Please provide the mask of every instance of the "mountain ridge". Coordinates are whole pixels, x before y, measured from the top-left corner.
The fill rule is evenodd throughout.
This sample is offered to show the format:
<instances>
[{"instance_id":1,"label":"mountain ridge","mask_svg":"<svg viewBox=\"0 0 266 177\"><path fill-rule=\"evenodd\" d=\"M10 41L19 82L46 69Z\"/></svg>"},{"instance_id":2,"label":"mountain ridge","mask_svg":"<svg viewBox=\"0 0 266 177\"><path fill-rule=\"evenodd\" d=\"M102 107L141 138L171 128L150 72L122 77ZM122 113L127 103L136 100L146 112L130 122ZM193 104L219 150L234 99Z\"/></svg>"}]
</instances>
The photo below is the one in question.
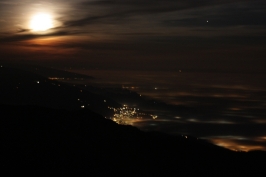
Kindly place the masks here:
<instances>
[{"instance_id":1,"label":"mountain ridge","mask_svg":"<svg viewBox=\"0 0 266 177\"><path fill-rule=\"evenodd\" d=\"M169 175L177 173L181 176L192 175L192 176L201 175L206 173L213 174L219 173L224 174L230 174L229 170L236 174L244 174L248 172L252 172L256 174L265 174L263 168L264 164L259 164L259 160L263 160L266 154L262 152L255 154L234 152L194 138L170 135L157 132L144 132L132 126L119 125L114 122L88 110L81 110L71 111L54 109L35 106L20 106L0 105L0 110L3 116L1 119L1 127L3 147L3 154L4 168L15 174L20 174L24 173L37 175L42 174L57 174L64 175L68 174L77 175L103 175L112 174L133 176L140 175L148 175L152 174Z\"/></svg>"}]
</instances>

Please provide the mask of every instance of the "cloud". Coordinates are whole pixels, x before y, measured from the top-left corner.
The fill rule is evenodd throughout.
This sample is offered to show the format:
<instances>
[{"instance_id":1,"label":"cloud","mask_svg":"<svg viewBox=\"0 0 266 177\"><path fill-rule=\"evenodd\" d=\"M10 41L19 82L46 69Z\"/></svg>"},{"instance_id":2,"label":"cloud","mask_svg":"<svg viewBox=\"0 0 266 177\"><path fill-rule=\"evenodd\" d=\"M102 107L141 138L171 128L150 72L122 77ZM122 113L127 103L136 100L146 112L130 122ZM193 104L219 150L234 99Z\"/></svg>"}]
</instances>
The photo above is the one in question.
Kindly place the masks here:
<instances>
[{"instance_id":1,"label":"cloud","mask_svg":"<svg viewBox=\"0 0 266 177\"><path fill-rule=\"evenodd\" d=\"M78 29L88 33L103 33L113 35L125 34L138 36L140 34L157 34L157 36L166 34L172 36L179 34L179 36L186 35L195 35L202 36L208 34L213 34L220 35L222 32L216 29L224 30L227 33L231 33L235 34L237 30L225 29L229 27L248 26L249 29L245 28L244 31L250 31L258 34L258 29L263 28L266 24L266 10L266 2L261 0L205 0L201 1L189 0L105 0L83 0L75 1L69 0L65 2L69 8L60 10L57 15L57 19L61 25L54 29L59 31L59 37L62 31L67 31L71 35ZM9 6L15 6L20 1L11 1L15 3L8 4L2 0L1 2ZM45 35L26 35L25 39L33 37L45 37ZM12 37L12 39L23 39L24 37L20 36L18 37ZM24 33L28 31L22 29L16 32ZM168 34L164 33L167 28ZM54 32L49 35L54 35Z\"/></svg>"},{"instance_id":2,"label":"cloud","mask_svg":"<svg viewBox=\"0 0 266 177\"><path fill-rule=\"evenodd\" d=\"M17 30L17 33L22 33L31 31L29 30L31 29L26 29L20 28Z\"/></svg>"},{"instance_id":3,"label":"cloud","mask_svg":"<svg viewBox=\"0 0 266 177\"><path fill-rule=\"evenodd\" d=\"M266 7L266 3L264 2L257 3L251 2L243 5L229 4L217 6L209 8L202 10L195 11L188 15L183 18L174 18L163 20L163 24L167 26L178 27L182 26L195 27L199 26L206 27L218 27L241 26L256 26L256 28L260 26L265 27L266 25L266 10L265 12Z\"/></svg>"},{"instance_id":4,"label":"cloud","mask_svg":"<svg viewBox=\"0 0 266 177\"><path fill-rule=\"evenodd\" d=\"M156 13L169 12L189 8L186 1L181 1L183 2L178 1L168 0L164 1L154 0L142 1L138 0L132 1L134 0L124 0L126 1L118 0L105 0L103 1L87 1L77 4L77 9L81 10L93 8L97 8L99 15L94 15L88 14L84 17L76 20L77 19L66 21L64 22L65 26L84 26L89 25L93 23L100 23L107 19L109 20L114 18L118 21L123 21L131 16L137 15L158 14ZM197 3L191 5L195 7Z\"/></svg>"},{"instance_id":5,"label":"cloud","mask_svg":"<svg viewBox=\"0 0 266 177\"><path fill-rule=\"evenodd\" d=\"M130 23L129 18L133 16L140 16L162 14L160 13L176 12L208 8L214 8L216 12L218 10L217 14L211 15L212 19L218 18L217 23L222 26L224 25L236 25L236 21L240 22L242 18L243 19L248 19L249 20L242 23L246 24L258 24L263 23L264 25L265 20L259 21L264 18L257 18L261 15L265 16L265 12L262 11L256 12L258 7L264 9L266 4L262 1L238 0L234 1L230 0L219 1L207 0L200 1L188 0L178 0L180 1L172 0L148 0L144 1L140 0L100 0L98 1L85 1L77 4L76 7L79 11L83 11L87 10L88 12L85 16L75 19L67 20L63 22L65 26L84 26L97 23L103 23L111 20L116 23L123 22L127 19L126 23ZM188 16L184 16L180 18L180 20L173 21L170 20L170 23L177 23L179 27L187 24L191 24L191 26L197 26L198 19L202 17L203 18L207 19L208 15L203 15L206 14L215 13L210 9L200 11L204 14L197 14L192 18L188 18ZM93 11L94 13L90 13L90 9L98 9L95 16L95 10ZM252 19L251 15L255 15L256 20ZM159 20L158 17L154 17L153 21L154 20ZM165 22L168 22L167 18L170 16L166 16ZM242 3L246 6L240 7ZM264 4L264 8L260 7ZM219 9L220 5L223 7ZM239 3L239 8L237 4L237 3ZM171 19L174 17L169 17Z\"/></svg>"},{"instance_id":6,"label":"cloud","mask_svg":"<svg viewBox=\"0 0 266 177\"><path fill-rule=\"evenodd\" d=\"M220 53L222 49L237 52L242 49L232 47L247 46L265 46L265 30L266 2L259 0L255 1L247 0L205 0L201 1L185 0L102 0L68 1L65 3L75 3L69 9L62 11L58 14L57 19L61 25L51 30L44 34L31 34L28 29L19 29L14 33L0 33L0 43L23 41L40 38L63 36L75 36L81 35L85 36L83 41L59 44L61 48L73 48L102 50L130 50L145 56L149 55L149 57L157 54L170 56L189 55L186 51L197 51L201 50L202 56L208 54L209 50L217 49L216 53ZM91 36L95 41L87 40ZM222 55L227 55L223 51ZM48 44L52 46L57 44ZM205 20L209 20L208 24Z\"/></svg>"},{"instance_id":7,"label":"cloud","mask_svg":"<svg viewBox=\"0 0 266 177\"><path fill-rule=\"evenodd\" d=\"M62 31L58 31L44 34L13 34L7 35L0 37L0 43L16 42L29 40L33 39L49 37L60 36L66 36L70 35L79 34L79 32L75 32L71 31L72 32L66 31L60 30ZM28 29L22 29L17 32L17 33L21 33L29 31Z\"/></svg>"}]
</instances>

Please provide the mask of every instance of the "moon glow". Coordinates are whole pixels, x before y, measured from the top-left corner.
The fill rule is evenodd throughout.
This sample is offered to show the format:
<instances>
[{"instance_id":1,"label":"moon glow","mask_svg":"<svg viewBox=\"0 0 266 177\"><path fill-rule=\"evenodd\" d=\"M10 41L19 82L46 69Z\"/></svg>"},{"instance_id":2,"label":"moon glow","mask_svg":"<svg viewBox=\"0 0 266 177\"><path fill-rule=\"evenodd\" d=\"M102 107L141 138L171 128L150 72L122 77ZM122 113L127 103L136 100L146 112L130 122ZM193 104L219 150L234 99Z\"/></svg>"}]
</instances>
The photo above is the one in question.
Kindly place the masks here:
<instances>
[{"instance_id":1,"label":"moon glow","mask_svg":"<svg viewBox=\"0 0 266 177\"><path fill-rule=\"evenodd\" d=\"M33 16L30 22L30 29L33 31L45 31L53 27L53 22L52 17L48 14L37 14Z\"/></svg>"}]
</instances>

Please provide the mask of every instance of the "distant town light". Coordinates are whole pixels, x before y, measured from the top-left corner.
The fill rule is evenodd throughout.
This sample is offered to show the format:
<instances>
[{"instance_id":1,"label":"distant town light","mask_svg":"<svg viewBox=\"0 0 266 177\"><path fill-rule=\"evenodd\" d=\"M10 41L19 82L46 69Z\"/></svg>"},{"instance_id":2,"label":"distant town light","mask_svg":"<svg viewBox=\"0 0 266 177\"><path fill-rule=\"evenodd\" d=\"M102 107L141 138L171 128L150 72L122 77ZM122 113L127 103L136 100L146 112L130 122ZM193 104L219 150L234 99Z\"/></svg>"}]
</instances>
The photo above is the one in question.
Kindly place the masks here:
<instances>
[{"instance_id":1,"label":"distant town light","mask_svg":"<svg viewBox=\"0 0 266 177\"><path fill-rule=\"evenodd\" d=\"M156 115L150 115L153 119L157 119L159 117Z\"/></svg>"},{"instance_id":2,"label":"distant town light","mask_svg":"<svg viewBox=\"0 0 266 177\"><path fill-rule=\"evenodd\" d=\"M66 78L62 78L52 77L48 77L49 80L64 80ZM69 78L68 77L68 79L69 79Z\"/></svg>"},{"instance_id":3,"label":"distant town light","mask_svg":"<svg viewBox=\"0 0 266 177\"><path fill-rule=\"evenodd\" d=\"M136 108L131 108L125 105L123 107L119 108L114 108L108 107L108 108L113 110L114 112L114 116L110 119L112 120L119 124L130 125L134 124L133 123L136 119L140 119L142 117L139 117L139 113L136 112Z\"/></svg>"},{"instance_id":4,"label":"distant town light","mask_svg":"<svg viewBox=\"0 0 266 177\"><path fill-rule=\"evenodd\" d=\"M81 108L85 108L84 104L83 106L82 104Z\"/></svg>"},{"instance_id":5,"label":"distant town light","mask_svg":"<svg viewBox=\"0 0 266 177\"><path fill-rule=\"evenodd\" d=\"M38 84L41 82L37 81L37 85Z\"/></svg>"}]
</instances>

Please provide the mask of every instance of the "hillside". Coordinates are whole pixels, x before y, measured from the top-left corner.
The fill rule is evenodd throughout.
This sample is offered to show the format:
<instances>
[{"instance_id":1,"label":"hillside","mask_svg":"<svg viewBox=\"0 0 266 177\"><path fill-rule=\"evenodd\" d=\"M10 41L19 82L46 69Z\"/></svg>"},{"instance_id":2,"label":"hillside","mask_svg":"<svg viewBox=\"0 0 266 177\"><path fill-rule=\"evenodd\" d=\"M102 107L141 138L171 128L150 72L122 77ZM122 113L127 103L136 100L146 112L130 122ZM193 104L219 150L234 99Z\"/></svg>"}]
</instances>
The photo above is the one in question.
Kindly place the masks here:
<instances>
[{"instance_id":1,"label":"hillside","mask_svg":"<svg viewBox=\"0 0 266 177\"><path fill-rule=\"evenodd\" d=\"M173 136L156 132L143 132L134 127L119 125L110 120L108 120L99 115L88 110L70 111L52 109L34 106L12 106L0 105L1 115L1 133L3 169L11 174L31 174L38 175L42 174L47 175L55 174L60 175L113 175L141 176L148 175L162 175L170 176L174 175L183 176L190 175L194 176L222 174L225 175L242 175L248 172L259 174L265 173L264 170L265 164L259 162L265 159L266 154L262 152L252 153L247 153L233 152L192 137Z\"/></svg>"},{"instance_id":2,"label":"hillside","mask_svg":"<svg viewBox=\"0 0 266 177\"><path fill-rule=\"evenodd\" d=\"M0 104L19 105L35 105L59 109L78 110L82 108L89 109L98 112L100 112L105 115L108 115L110 111L107 106L120 106L118 103L108 98L108 105L104 102L107 98L101 95L93 93L84 89L78 87L53 80L48 79L49 74L46 77L27 71L20 69L9 67L0 67ZM58 75L53 75L57 71L51 72L50 76L54 76L59 77Z\"/></svg>"}]
</instances>

